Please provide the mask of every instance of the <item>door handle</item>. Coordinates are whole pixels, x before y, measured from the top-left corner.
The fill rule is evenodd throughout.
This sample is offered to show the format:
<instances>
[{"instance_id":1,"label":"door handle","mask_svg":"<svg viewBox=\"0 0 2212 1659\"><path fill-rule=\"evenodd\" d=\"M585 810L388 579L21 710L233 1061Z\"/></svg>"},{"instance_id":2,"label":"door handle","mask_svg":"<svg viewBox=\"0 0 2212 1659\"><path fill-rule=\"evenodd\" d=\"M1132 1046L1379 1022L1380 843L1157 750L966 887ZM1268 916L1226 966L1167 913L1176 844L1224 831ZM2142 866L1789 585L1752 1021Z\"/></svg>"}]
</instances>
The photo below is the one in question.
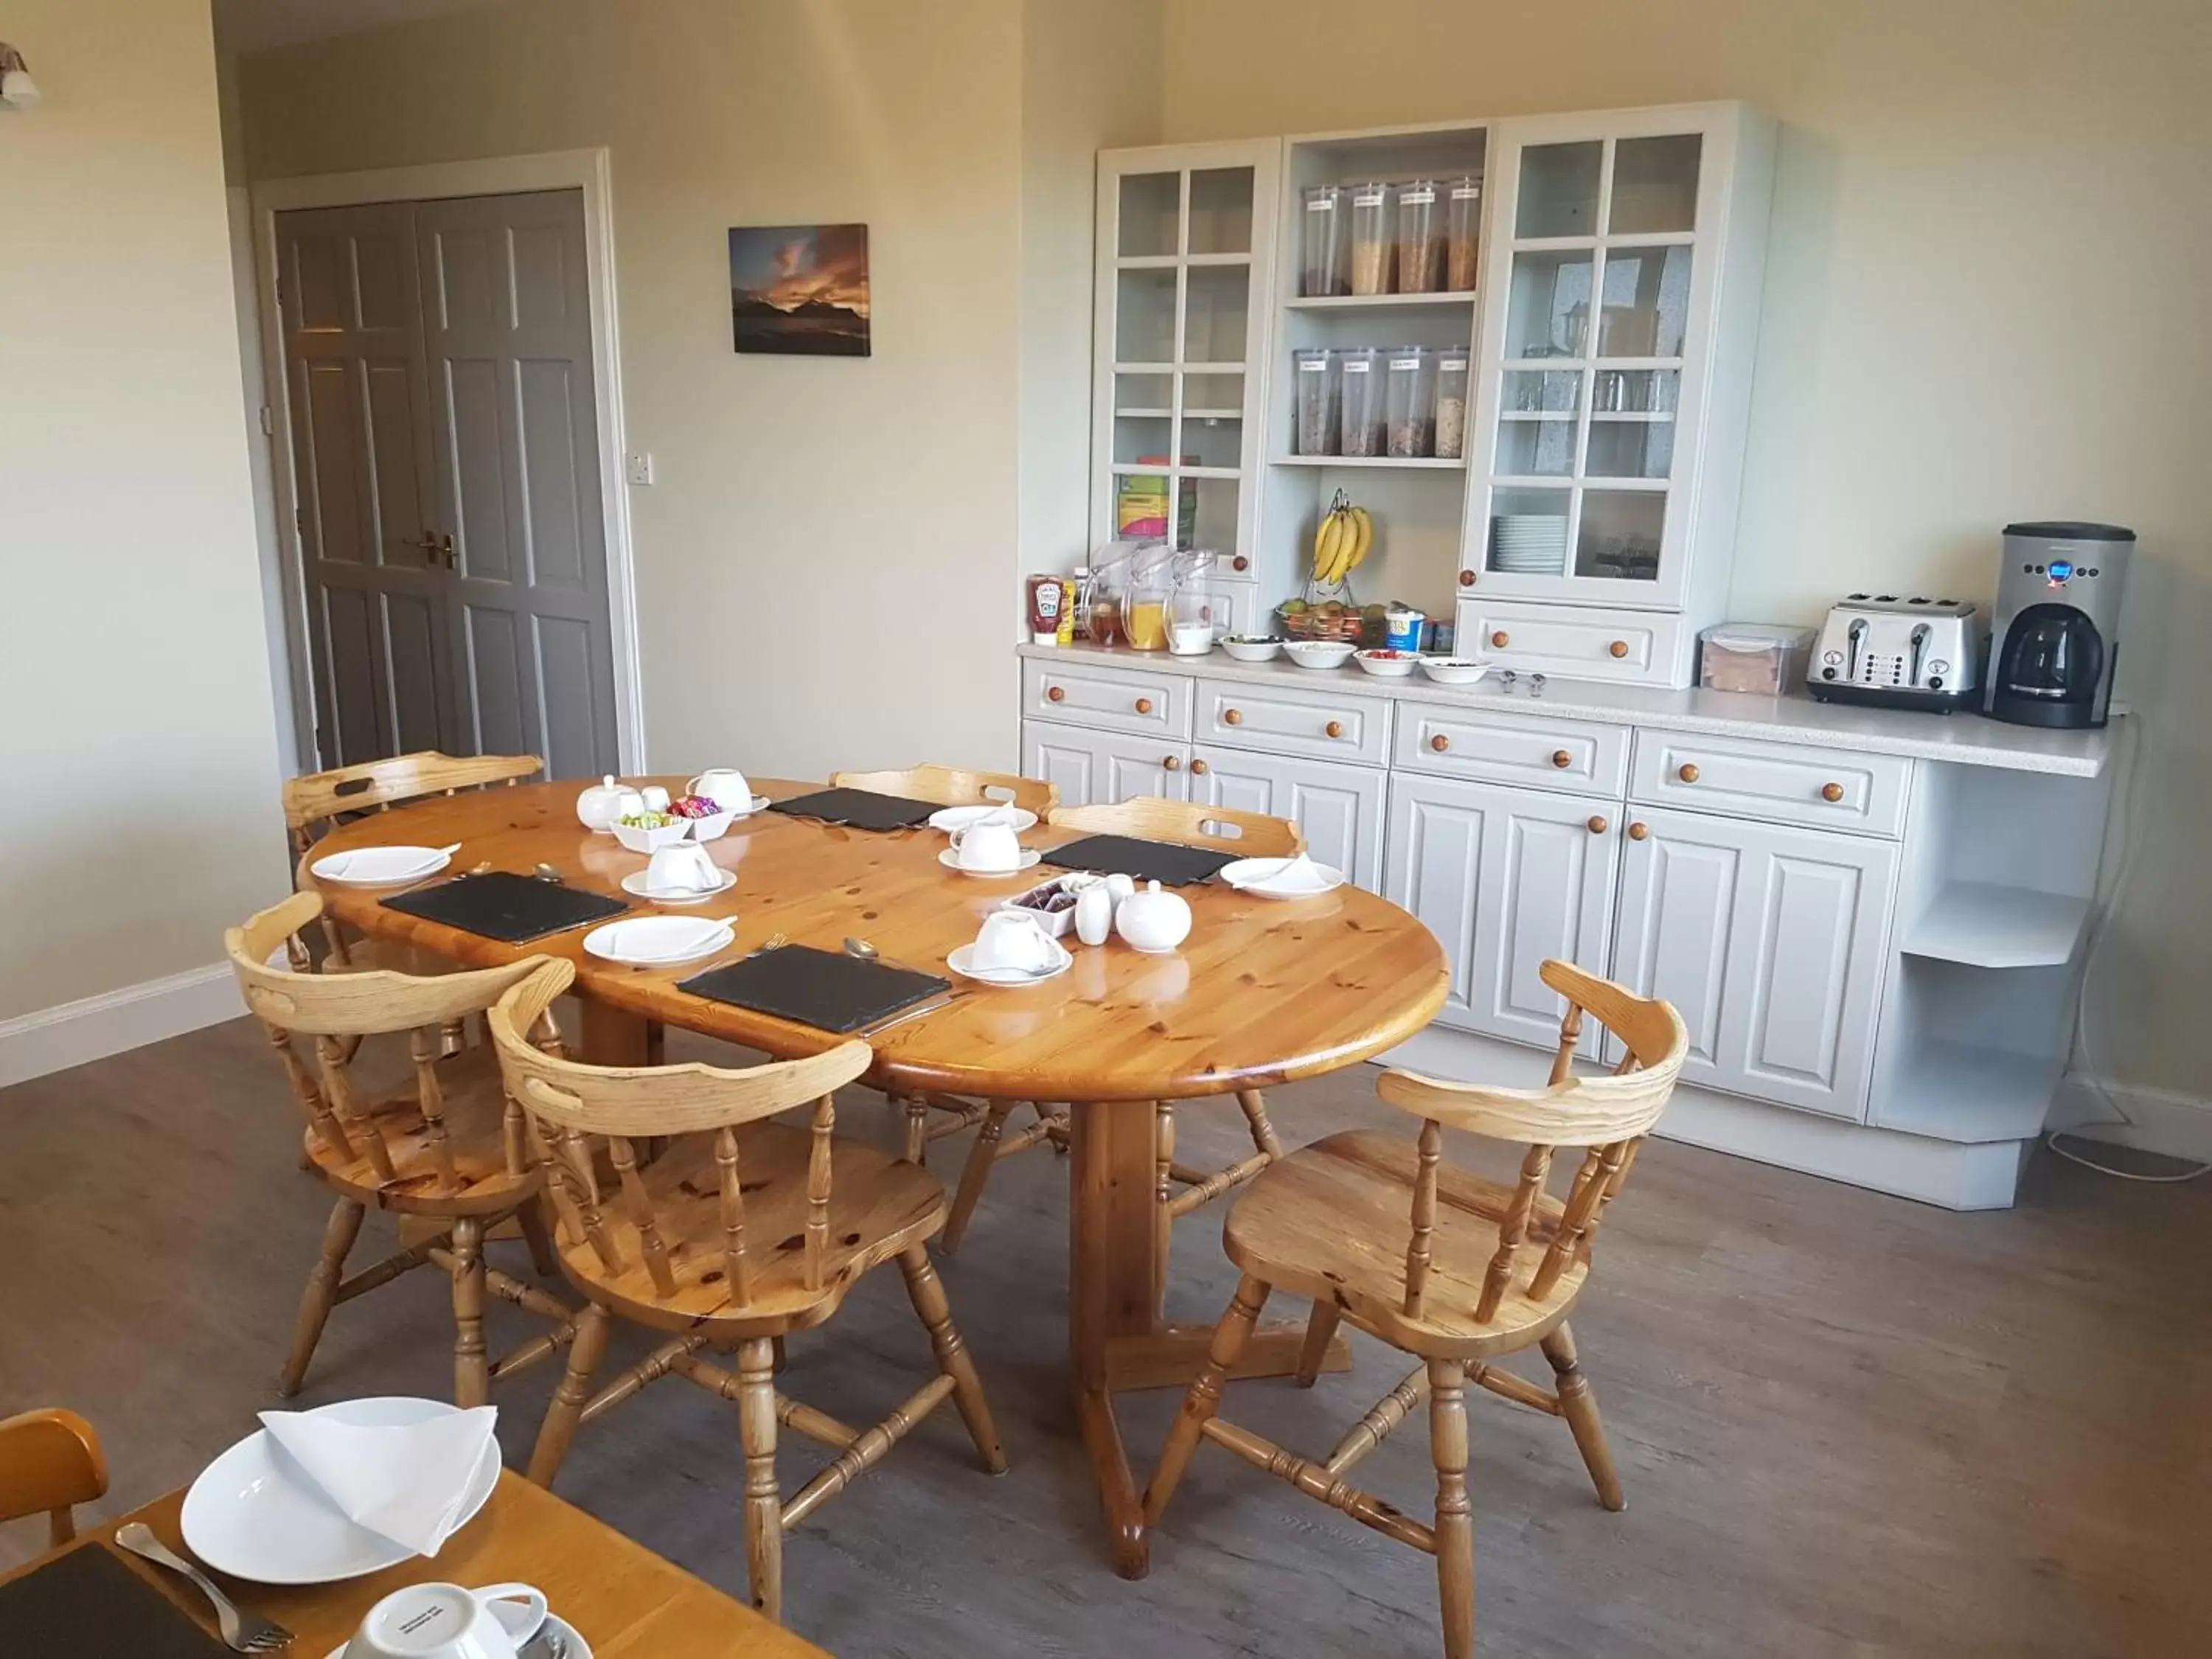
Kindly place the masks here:
<instances>
[{"instance_id":1,"label":"door handle","mask_svg":"<svg viewBox=\"0 0 2212 1659\"><path fill-rule=\"evenodd\" d=\"M438 537L437 554L446 569L451 571L457 568L457 561L455 538L451 533L444 533Z\"/></svg>"}]
</instances>

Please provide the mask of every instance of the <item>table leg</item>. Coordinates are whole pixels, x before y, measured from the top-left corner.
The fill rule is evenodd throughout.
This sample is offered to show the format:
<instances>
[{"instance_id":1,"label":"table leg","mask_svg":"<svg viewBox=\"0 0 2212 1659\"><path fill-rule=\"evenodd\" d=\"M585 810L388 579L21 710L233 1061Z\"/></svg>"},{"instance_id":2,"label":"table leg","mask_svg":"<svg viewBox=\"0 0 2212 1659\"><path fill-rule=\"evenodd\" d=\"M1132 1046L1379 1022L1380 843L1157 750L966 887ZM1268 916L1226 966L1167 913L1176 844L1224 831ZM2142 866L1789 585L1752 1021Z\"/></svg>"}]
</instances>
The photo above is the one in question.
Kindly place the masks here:
<instances>
[{"instance_id":1,"label":"table leg","mask_svg":"<svg viewBox=\"0 0 2212 1659\"><path fill-rule=\"evenodd\" d=\"M594 1065L622 1066L644 1066L654 1063L649 1023L647 1018L587 997L578 997L579 1035L576 1058Z\"/></svg>"}]
</instances>

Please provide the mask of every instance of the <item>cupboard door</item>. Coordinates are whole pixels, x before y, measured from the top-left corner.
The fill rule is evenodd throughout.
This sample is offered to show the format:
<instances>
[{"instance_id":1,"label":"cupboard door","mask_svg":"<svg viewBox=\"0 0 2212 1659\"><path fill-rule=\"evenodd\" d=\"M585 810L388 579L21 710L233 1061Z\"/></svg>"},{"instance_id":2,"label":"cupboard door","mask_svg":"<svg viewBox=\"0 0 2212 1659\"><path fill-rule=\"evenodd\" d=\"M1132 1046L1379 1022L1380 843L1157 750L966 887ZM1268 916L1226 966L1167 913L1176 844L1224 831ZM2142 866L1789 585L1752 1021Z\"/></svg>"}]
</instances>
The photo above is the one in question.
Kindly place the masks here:
<instances>
[{"instance_id":1,"label":"cupboard door","mask_svg":"<svg viewBox=\"0 0 2212 1659\"><path fill-rule=\"evenodd\" d=\"M1023 775L1053 782L1060 790L1060 805L1072 805L1117 802L1139 794L1187 800L1189 750L1183 745L1090 731L1050 722L1030 720L1023 722Z\"/></svg>"},{"instance_id":2,"label":"cupboard door","mask_svg":"<svg viewBox=\"0 0 2212 1659\"><path fill-rule=\"evenodd\" d=\"M1304 761L1201 744L1194 750L1191 787L1194 800L1286 818L1298 825L1314 860L1341 868L1354 884L1374 892L1382 887L1386 774L1378 769Z\"/></svg>"},{"instance_id":3,"label":"cupboard door","mask_svg":"<svg viewBox=\"0 0 2212 1659\"><path fill-rule=\"evenodd\" d=\"M1863 838L1683 813L1637 810L1624 867L1615 976L1639 992L1674 1001L1691 1031L1692 1055L1683 1077L1717 1089L1859 1121L1866 1115L1877 1007L1897 862L1895 846Z\"/></svg>"},{"instance_id":4,"label":"cupboard door","mask_svg":"<svg viewBox=\"0 0 2212 1659\"><path fill-rule=\"evenodd\" d=\"M1474 975L1480 912L1480 892L1486 838L1492 826L1484 789L1474 786L1400 775L1390 777L1384 895L1422 921L1435 936L1446 957L1449 971L1447 1000L1435 1018L1438 1025L1478 1030L1474 1012Z\"/></svg>"}]
</instances>

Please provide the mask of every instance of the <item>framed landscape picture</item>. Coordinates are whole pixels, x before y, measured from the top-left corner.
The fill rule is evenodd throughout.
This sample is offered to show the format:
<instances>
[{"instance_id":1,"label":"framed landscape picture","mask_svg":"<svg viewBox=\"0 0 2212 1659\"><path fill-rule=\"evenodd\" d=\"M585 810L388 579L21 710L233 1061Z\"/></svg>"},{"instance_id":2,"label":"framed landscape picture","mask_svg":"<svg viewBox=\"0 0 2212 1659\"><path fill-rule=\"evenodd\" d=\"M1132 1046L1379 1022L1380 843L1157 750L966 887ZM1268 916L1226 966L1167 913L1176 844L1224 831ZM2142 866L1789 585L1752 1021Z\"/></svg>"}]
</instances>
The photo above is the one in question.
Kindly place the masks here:
<instances>
[{"instance_id":1,"label":"framed landscape picture","mask_svg":"<svg viewBox=\"0 0 2212 1659\"><path fill-rule=\"evenodd\" d=\"M735 351L741 353L869 356L871 349L867 228L864 223L816 226L732 228L728 233Z\"/></svg>"}]
</instances>

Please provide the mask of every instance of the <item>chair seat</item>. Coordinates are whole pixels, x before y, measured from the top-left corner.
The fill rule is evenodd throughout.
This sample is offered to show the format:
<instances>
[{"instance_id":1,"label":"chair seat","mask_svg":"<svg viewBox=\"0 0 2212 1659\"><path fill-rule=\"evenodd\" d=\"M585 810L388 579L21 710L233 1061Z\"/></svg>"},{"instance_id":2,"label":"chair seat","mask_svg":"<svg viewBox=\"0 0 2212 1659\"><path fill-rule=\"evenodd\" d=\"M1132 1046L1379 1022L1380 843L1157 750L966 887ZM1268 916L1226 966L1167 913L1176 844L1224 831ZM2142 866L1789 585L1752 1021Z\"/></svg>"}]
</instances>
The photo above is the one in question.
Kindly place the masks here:
<instances>
[{"instance_id":1,"label":"chair seat","mask_svg":"<svg viewBox=\"0 0 2212 1659\"><path fill-rule=\"evenodd\" d=\"M458 1181L449 1184L440 1173L411 1074L404 1085L365 1104L390 1153L395 1179L382 1182L354 1136L356 1154L349 1158L325 1145L312 1127L306 1132L305 1145L313 1164L333 1188L367 1205L398 1212L447 1216L492 1215L515 1208L542 1186L542 1175L533 1170L517 1176L508 1171L503 1127L506 1099L495 1053L488 1046L477 1046L438 1064L445 1127Z\"/></svg>"},{"instance_id":2,"label":"chair seat","mask_svg":"<svg viewBox=\"0 0 2212 1659\"><path fill-rule=\"evenodd\" d=\"M1411 1317L1403 1312L1417 1152L1413 1142L1382 1132L1349 1132L1328 1138L1272 1164L1243 1190L1225 1221L1224 1247L1233 1262L1275 1286L1334 1303L1355 1323L1404 1351L1428 1357L1471 1358L1522 1350L1564 1321L1587 1278L1587 1262L1572 1261L1541 1299L1527 1293L1542 1252L1556 1237L1563 1205L1547 1194L1532 1217L1513 1274L1493 1318L1478 1323L1474 1314L1514 1190L1444 1163L1438 1168L1437 1212L1422 1314Z\"/></svg>"},{"instance_id":3,"label":"chair seat","mask_svg":"<svg viewBox=\"0 0 2212 1659\"><path fill-rule=\"evenodd\" d=\"M738 1131L738 1169L744 1201L744 1234L752 1295L742 1310L732 1306L724 1253L719 1170L708 1137L687 1137L641 1170L677 1290L672 1297L657 1291L618 1189L607 1188L599 1207L603 1231L619 1269L609 1270L588 1239L570 1239L564 1225L558 1245L566 1274L591 1299L644 1323L686 1331L708 1322L722 1327L717 1340L806 1328L828 1318L862 1273L939 1231L947 1209L944 1188L924 1170L875 1147L842 1137L833 1139L827 1244L820 1286L807 1287L803 1263L811 1130L766 1121Z\"/></svg>"}]
</instances>

